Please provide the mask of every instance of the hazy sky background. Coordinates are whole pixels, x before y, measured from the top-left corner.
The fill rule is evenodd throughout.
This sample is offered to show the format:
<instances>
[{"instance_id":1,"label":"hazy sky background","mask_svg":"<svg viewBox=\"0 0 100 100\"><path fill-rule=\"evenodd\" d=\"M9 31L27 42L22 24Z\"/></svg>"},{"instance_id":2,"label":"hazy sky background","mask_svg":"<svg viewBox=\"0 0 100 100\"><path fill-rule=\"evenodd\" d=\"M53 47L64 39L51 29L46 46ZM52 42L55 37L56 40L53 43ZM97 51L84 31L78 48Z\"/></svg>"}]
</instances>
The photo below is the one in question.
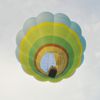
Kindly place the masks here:
<instances>
[{"instance_id":1,"label":"hazy sky background","mask_svg":"<svg viewBox=\"0 0 100 100\"><path fill-rule=\"evenodd\" d=\"M0 100L100 100L100 32L100 0L0 0ZM31 76L27 75L22 69L21 66L17 60L15 55L16 41L16 36L17 32L21 29L23 25L25 20L29 18L30 17L35 16L44 11L49 11L55 14L55 13L59 12L64 13L69 16L70 19L78 23L81 27L83 32L83 36L84 36L87 42L87 47L85 53L85 58L84 62L74 75L68 79L62 81L54 84L55 83L45 82L41 82L37 80Z\"/></svg>"}]
</instances>

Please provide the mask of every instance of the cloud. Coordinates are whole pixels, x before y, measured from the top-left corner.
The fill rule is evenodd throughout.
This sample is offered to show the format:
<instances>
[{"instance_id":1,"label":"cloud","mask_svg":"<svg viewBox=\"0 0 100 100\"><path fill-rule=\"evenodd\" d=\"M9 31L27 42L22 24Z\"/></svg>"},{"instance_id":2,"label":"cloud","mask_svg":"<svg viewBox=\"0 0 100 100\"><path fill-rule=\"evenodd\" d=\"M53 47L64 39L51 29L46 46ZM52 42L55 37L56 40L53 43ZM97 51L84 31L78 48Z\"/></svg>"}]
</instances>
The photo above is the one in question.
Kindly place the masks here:
<instances>
[{"instance_id":1,"label":"cloud","mask_svg":"<svg viewBox=\"0 0 100 100\"><path fill-rule=\"evenodd\" d=\"M32 100L34 99L38 100L45 99L51 100L52 99L62 100L60 99L67 100L65 99L72 100L83 100L99 100L100 96L99 94L100 92L100 78L99 80L100 72L100 67L99 69L100 63L100 45L99 47L100 39L100 8L100 0L1 0L0 3L0 56L0 99L5 100L11 100L16 99L14 100L22 99L26 100L28 99ZM83 33L82 33L86 39L87 43L87 45L85 53L85 60L83 64L82 65L71 78L64 80L60 83L54 84L48 82L46 83L40 82L36 80L32 77L23 72L20 65L17 61L15 56L16 40L16 35L18 31L22 28L24 21L30 17L35 16L37 16L40 12L44 12L42 11L50 11L53 13L59 12L64 13L70 17L73 20L80 24Z\"/></svg>"}]
</instances>

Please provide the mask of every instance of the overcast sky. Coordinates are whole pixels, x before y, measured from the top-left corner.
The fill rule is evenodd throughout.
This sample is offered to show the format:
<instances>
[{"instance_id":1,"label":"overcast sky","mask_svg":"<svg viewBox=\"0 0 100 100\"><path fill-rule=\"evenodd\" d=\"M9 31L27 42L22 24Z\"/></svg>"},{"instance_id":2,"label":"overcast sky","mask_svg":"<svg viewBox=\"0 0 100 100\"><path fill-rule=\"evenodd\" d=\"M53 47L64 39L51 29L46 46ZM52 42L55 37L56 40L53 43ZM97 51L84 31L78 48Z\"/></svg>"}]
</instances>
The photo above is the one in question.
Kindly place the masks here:
<instances>
[{"instance_id":1,"label":"overcast sky","mask_svg":"<svg viewBox=\"0 0 100 100\"><path fill-rule=\"evenodd\" d=\"M0 100L100 100L100 47L100 0L0 0ZM76 72L73 76L68 79L62 81L54 84L55 83L45 82L41 82L37 80L31 76L27 75L22 69L20 64L17 60L15 55L16 41L16 37L17 33L22 27L26 19L30 17L36 16L40 13L45 11L49 11L53 13L54 14L58 12L59 13L64 13L72 20L76 22L80 25L82 29L82 33L85 38L87 42L87 45L85 53L85 58L84 62Z\"/></svg>"}]
</instances>

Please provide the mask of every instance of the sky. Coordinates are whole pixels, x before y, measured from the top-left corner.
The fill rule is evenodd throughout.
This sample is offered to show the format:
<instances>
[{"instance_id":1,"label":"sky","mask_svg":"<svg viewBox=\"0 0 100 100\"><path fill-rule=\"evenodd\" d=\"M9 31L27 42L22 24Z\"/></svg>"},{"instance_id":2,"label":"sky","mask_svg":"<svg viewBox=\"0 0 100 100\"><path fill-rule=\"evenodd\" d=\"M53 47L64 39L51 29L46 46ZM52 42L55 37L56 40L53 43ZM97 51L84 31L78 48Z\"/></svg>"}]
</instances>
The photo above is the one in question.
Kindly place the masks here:
<instances>
[{"instance_id":1,"label":"sky","mask_svg":"<svg viewBox=\"0 0 100 100\"><path fill-rule=\"evenodd\" d=\"M100 44L99 46L100 40L100 27L100 0L0 0L0 100L100 100L100 48ZM59 13L63 13L67 15L70 19L76 22L80 25L82 29L82 33L86 40L87 44L85 55L84 63L81 65L73 76L67 79L62 80L62 81L57 83L43 82L36 80L34 77L30 76L23 71L20 64L16 58L15 54L16 44L16 36L18 32L22 27L26 19L27 19L34 16L34 17L44 11L48 11L53 13L54 14Z\"/></svg>"}]
</instances>

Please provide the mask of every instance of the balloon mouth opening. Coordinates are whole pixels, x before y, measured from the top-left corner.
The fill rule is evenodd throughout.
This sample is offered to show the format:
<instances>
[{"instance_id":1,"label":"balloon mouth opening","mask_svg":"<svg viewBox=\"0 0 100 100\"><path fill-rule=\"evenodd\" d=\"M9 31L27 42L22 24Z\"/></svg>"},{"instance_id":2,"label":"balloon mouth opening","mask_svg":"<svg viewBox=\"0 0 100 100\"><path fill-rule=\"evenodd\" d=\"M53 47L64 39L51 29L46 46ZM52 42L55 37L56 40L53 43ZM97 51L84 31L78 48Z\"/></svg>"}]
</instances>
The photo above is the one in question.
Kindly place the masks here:
<instances>
[{"instance_id":1,"label":"balloon mouth opening","mask_svg":"<svg viewBox=\"0 0 100 100\"><path fill-rule=\"evenodd\" d=\"M63 72L67 67L69 60L69 58L67 50L66 50L62 47L58 45L54 44L47 44L49 45L45 45L40 48L39 49L36 54L35 60L35 64L38 71L43 74L49 77L54 78L62 73L63 73Z\"/></svg>"},{"instance_id":2,"label":"balloon mouth opening","mask_svg":"<svg viewBox=\"0 0 100 100\"><path fill-rule=\"evenodd\" d=\"M52 78L55 78L57 74L57 69L53 67L49 70L49 72L48 76Z\"/></svg>"}]
</instances>

